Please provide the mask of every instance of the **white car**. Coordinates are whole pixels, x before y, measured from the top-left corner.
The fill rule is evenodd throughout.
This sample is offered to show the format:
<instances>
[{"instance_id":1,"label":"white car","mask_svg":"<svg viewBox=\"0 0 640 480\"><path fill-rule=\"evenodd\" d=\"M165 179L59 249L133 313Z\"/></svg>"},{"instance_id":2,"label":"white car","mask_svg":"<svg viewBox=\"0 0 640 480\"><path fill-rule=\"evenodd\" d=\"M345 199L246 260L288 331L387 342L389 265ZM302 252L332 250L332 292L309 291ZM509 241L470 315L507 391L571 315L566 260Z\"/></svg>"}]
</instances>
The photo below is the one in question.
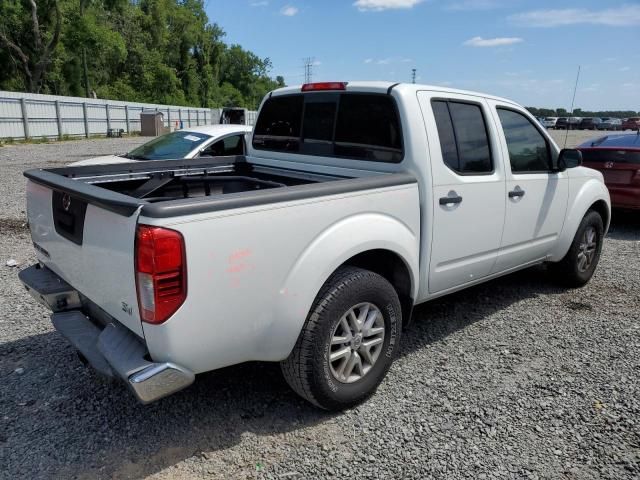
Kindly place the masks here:
<instances>
[{"instance_id":1,"label":"white car","mask_svg":"<svg viewBox=\"0 0 640 480\"><path fill-rule=\"evenodd\" d=\"M107 164L126 163L143 160L189 159L205 156L245 155L246 141L245 136L253 130L251 126L228 124L217 124L186 128L159 136L127 153L120 155L109 155L91 158L69 164L73 166L102 165Z\"/></svg>"},{"instance_id":2,"label":"white car","mask_svg":"<svg viewBox=\"0 0 640 480\"><path fill-rule=\"evenodd\" d=\"M559 117L545 117L542 123L545 128L551 128L553 129L556 125L558 118Z\"/></svg>"},{"instance_id":3,"label":"white car","mask_svg":"<svg viewBox=\"0 0 640 480\"><path fill-rule=\"evenodd\" d=\"M375 391L398 353L415 305L533 265L548 262L554 279L576 288L589 281L597 266L611 214L609 193L599 172L582 166L579 150L560 150L548 133L524 107L503 98L435 86L381 82L329 82L279 89L265 97L245 156L85 167L27 170L27 216L38 263L18 273L31 295L54 311L52 323L95 369L124 382L143 403L154 401L192 384L196 374L248 361L281 362L282 372L294 391L324 409L344 409L363 401ZM532 341L522 328L522 344Z\"/></svg>"}]
</instances>

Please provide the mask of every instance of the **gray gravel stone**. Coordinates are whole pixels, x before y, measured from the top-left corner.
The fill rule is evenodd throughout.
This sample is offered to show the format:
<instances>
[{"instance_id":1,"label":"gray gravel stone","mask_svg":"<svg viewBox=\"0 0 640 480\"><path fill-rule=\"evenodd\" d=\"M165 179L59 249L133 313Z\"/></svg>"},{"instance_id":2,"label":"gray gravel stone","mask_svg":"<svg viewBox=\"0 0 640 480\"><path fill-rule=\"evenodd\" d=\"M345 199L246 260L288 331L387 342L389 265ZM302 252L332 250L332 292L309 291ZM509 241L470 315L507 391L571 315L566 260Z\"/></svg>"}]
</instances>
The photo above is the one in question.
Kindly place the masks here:
<instances>
[{"instance_id":1,"label":"gray gravel stone","mask_svg":"<svg viewBox=\"0 0 640 480\"><path fill-rule=\"evenodd\" d=\"M253 478L264 479L371 478L638 479L640 471L640 218L616 212L595 278L583 289L567 290L553 284L544 268L531 269L419 306L414 323L404 334L402 352L376 394L367 403L337 415L316 410L293 394L283 381L277 365L249 363L199 376L193 387L152 405L140 406L122 385L101 383L96 375L81 364L72 348L52 329L47 311L32 300L17 281L18 270L35 260L24 220L24 192L23 169L125 150L142 139L115 139L0 148L3 175L0 179L0 259L17 259L19 268L0 267L0 478Z\"/></svg>"}]
</instances>

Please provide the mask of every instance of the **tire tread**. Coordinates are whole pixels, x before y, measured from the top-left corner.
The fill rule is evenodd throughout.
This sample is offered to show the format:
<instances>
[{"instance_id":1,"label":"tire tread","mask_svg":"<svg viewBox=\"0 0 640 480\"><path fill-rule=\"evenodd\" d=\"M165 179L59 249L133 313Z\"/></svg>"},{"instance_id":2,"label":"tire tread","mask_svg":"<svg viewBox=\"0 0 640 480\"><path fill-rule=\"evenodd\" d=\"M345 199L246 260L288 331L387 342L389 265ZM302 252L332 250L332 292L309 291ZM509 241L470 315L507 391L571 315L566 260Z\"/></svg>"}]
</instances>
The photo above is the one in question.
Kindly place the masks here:
<instances>
[{"instance_id":1,"label":"tire tread","mask_svg":"<svg viewBox=\"0 0 640 480\"><path fill-rule=\"evenodd\" d=\"M299 335L297 342L289 356L281 362L281 370L286 381L296 393L310 402L320 408L327 409L327 406L314 396L310 380L313 374L313 363L319 354L316 350L315 336L323 317L322 313L338 294L349 287L355 281L368 276L376 278L380 276L373 272L352 266L345 266L340 268L330 276L318 293L311 310Z\"/></svg>"}]
</instances>

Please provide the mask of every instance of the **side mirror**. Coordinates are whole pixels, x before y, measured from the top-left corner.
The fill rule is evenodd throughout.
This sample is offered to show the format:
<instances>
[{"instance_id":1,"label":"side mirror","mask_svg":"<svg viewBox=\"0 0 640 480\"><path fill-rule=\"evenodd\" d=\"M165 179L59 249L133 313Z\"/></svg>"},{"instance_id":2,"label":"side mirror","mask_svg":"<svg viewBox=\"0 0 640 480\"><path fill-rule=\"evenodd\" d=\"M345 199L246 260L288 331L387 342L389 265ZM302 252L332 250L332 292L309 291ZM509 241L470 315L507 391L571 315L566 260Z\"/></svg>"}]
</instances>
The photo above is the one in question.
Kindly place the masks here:
<instances>
[{"instance_id":1,"label":"side mirror","mask_svg":"<svg viewBox=\"0 0 640 480\"><path fill-rule=\"evenodd\" d=\"M562 149L559 154L557 161L557 171L563 171L569 168L573 168L577 167L581 165L583 160L581 151L576 149Z\"/></svg>"}]
</instances>

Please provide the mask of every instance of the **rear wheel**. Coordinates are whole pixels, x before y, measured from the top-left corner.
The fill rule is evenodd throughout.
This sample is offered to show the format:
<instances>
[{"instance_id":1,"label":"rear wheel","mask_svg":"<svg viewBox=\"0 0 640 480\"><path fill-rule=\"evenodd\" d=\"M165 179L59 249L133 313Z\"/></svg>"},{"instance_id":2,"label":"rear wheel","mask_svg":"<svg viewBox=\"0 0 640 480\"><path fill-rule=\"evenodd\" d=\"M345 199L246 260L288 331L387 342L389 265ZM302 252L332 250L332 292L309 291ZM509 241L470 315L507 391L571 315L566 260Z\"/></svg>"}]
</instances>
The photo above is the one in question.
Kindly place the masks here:
<instances>
[{"instance_id":1,"label":"rear wheel","mask_svg":"<svg viewBox=\"0 0 640 480\"><path fill-rule=\"evenodd\" d=\"M293 350L287 359L280 363L285 378L294 391L315 405L328 410L341 410L359 403L373 394L386 374L399 348L402 320L400 302L393 286L383 277L375 273L355 267L342 267L328 279L318 295Z\"/></svg>"},{"instance_id":2,"label":"rear wheel","mask_svg":"<svg viewBox=\"0 0 640 480\"><path fill-rule=\"evenodd\" d=\"M604 232L604 227L602 218L597 211L589 210L582 220L569 250L563 259L559 262L551 265L551 270L557 280L566 285L573 287L580 287L586 284L592 277L598 264L601 252Z\"/></svg>"}]
</instances>

